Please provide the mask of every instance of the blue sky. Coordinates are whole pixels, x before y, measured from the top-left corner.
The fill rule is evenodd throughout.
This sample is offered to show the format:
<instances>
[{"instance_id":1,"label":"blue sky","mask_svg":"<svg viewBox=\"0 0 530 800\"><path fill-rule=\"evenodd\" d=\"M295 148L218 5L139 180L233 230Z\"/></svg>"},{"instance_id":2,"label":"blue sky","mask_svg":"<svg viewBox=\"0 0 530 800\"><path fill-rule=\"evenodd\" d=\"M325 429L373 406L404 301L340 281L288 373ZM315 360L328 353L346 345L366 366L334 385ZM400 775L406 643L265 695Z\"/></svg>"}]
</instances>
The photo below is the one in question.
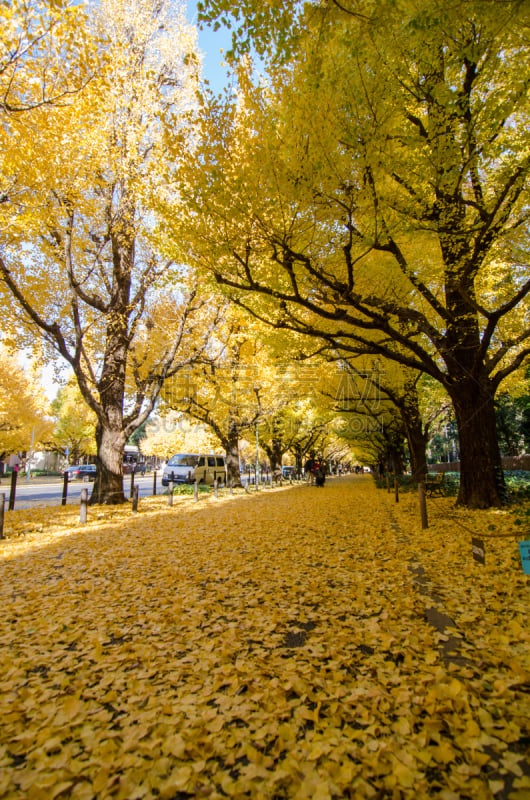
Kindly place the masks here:
<instances>
[{"instance_id":1,"label":"blue sky","mask_svg":"<svg viewBox=\"0 0 530 800\"><path fill-rule=\"evenodd\" d=\"M231 46L231 32L223 26L216 31L208 27L203 30L199 30L199 46L203 56L203 74L205 79L209 81L211 87L215 94L219 94L227 83L227 67L222 65L224 60L222 51L226 51ZM187 18L193 24L197 25L197 14L195 0L189 0Z\"/></svg>"}]
</instances>

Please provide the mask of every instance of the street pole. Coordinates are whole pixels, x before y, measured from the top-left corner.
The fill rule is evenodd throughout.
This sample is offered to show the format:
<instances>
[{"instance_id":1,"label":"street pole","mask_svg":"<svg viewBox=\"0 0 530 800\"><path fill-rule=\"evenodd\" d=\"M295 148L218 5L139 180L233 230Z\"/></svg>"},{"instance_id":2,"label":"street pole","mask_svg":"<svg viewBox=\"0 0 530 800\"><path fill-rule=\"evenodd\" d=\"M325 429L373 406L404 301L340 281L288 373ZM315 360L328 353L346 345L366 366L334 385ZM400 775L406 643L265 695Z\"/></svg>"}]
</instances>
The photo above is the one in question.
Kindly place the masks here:
<instances>
[{"instance_id":1,"label":"street pole","mask_svg":"<svg viewBox=\"0 0 530 800\"><path fill-rule=\"evenodd\" d=\"M32 433L29 459L27 460L26 477L28 483L30 479L31 465L31 460L32 460L34 440L35 426L33 426Z\"/></svg>"},{"instance_id":2,"label":"street pole","mask_svg":"<svg viewBox=\"0 0 530 800\"><path fill-rule=\"evenodd\" d=\"M258 491L258 483L259 461L259 441L258 426L256 423L256 458L255 475L256 487L256 491Z\"/></svg>"}]
</instances>

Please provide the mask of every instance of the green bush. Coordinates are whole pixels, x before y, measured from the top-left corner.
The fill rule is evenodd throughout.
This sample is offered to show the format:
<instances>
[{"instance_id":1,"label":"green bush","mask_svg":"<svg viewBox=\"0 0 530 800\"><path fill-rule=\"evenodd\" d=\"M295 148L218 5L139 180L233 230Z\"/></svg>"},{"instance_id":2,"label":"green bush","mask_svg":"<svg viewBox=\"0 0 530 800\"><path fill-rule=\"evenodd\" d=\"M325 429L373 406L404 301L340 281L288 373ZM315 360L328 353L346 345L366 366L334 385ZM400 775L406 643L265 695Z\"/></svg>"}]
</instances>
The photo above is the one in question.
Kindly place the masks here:
<instances>
[{"instance_id":1,"label":"green bush","mask_svg":"<svg viewBox=\"0 0 530 800\"><path fill-rule=\"evenodd\" d=\"M443 494L449 496L456 496L459 490L460 476L459 472L446 472L442 488ZM414 480L411 475L402 475L398 477L399 492L417 491L418 487L418 481ZM387 488L386 477L382 479L378 477L374 479L378 488ZM394 476L390 474L389 478L391 491L394 487ZM432 477L432 472L429 476Z\"/></svg>"},{"instance_id":2,"label":"green bush","mask_svg":"<svg viewBox=\"0 0 530 800\"><path fill-rule=\"evenodd\" d=\"M173 495L194 495L194 488L193 484L184 484L173 487ZM213 487L207 486L203 484L199 484L198 489L199 493L210 493ZM169 494L169 488L166 492L166 494Z\"/></svg>"},{"instance_id":3,"label":"green bush","mask_svg":"<svg viewBox=\"0 0 530 800\"><path fill-rule=\"evenodd\" d=\"M509 500L512 501L518 499L530 499L530 471L520 470L504 471L505 482L509 493Z\"/></svg>"},{"instance_id":4,"label":"green bush","mask_svg":"<svg viewBox=\"0 0 530 800\"><path fill-rule=\"evenodd\" d=\"M530 500L530 471L522 470L504 471L504 477L507 490L507 502L515 504L525 501ZM443 490L448 496L457 495L460 482L460 472L446 472L444 480ZM401 491L417 490L418 483L411 476L405 475L403 476L398 476L398 484ZM376 476L375 481L378 488L386 488L386 477L382 479ZM390 488L393 489L394 483L394 476L390 474Z\"/></svg>"}]
</instances>

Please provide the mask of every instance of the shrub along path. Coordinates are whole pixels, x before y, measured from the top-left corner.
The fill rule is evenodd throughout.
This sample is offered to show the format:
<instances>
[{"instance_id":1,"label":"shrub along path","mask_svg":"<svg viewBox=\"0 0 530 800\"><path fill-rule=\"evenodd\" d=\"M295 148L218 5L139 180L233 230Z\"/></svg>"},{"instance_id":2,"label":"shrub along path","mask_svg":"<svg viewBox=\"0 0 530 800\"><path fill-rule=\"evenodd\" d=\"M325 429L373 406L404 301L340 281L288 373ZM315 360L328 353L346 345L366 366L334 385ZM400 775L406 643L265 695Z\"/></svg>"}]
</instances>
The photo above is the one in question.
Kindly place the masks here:
<instances>
[{"instance_id":1,"label":"shrub along path","mask_svg":"<svg viewBox=\"0 0 530 800\"><path fill-rule=\"evenodd\" d=\"M324 488L300 486L223 499L183 500L170 509L159 500L143 503L137 516L121 510L91 512L89 524L80 529L69 509L58 514L53 528L43 512L13 512L9 524L13 537L1 543L0 638L2 668L0 706L0 798L48 799L55 798L301 798L505 798L528 800L529 688L528 578L523 575L514 536L508 512L454 512L451 498L430 504L431 528L421 531L415 495L402 496L398 504L367 475L330 480ZM470 533L488 533L485 567L472 561Z\"/></svg>"}]
</instances>

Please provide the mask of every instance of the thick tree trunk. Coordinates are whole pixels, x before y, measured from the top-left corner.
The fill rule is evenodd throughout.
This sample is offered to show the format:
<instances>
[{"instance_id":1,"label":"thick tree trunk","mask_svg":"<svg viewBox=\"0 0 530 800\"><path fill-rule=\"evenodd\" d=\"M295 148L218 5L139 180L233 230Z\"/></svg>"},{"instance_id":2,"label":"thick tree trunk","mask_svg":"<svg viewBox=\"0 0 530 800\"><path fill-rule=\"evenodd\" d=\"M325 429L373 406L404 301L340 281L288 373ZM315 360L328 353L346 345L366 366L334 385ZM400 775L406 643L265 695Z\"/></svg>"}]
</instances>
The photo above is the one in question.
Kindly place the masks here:
<instances>
[{"instance_id":1,"label":"thick tree trunk","mask_svg":"<svg viewBox=\"0 0 530 800\"><path fill-rule=\"evenodd\" d=\"M97 454L96 463L98 473L90 500L91 504L97 503L118 504L125 502L123 487L123 455L127 437L124 431L124 402L126 369L129 346L127 330L127 318L123 311L129 303L131 270L134 257L134 239L117 237L112 246L121 269L116 271L115 300L115 309L109 316L106 332L103 366L98 386L102 411L98 416L96 431Z\"/></svg>"},{"instance_id":2,"label":"thick tree trunk","mask_svg":"<svg viewBox=\"0 0 530 800\"><path fill-rule=\"evenodd\" d=\"M279 472L281 473L282 466L283 452L282 448L281 441L277 440L273 438L270 447L266 448L270 463L271 471L274 474Z\"/></svg>"},{"instance_id":3,"label":"thick tree trunk","mask_svg":"<svg viewBox=\"0 0 530 800\"><path fill-rule=\"evenodd\" d=\"M453 405L458 426L460 449L460 488L456 505L479 509L502 505L504 494L504 477L497 434L495 407L495 387L486 376L481 349L480 332L474 303L475 297L473 279L454 267L448 273L446 288L447 307L451 310L451 322L448 326L445 339L446 351L445 359L449 376L445 386ZM446 260L450 263L450 243L455 237L448 237ZM456 243L452 251L457 249Z\"/></svg>"},{"instance_id":4,"label":"thick tree trunk","mask_svg":"<svg viewBox=\"0 0 530 800\"><path fill-rule=\"evenodd\" d=\"M494 391L487 385L482 387L475 379L469 378L460 381L450 388L450 394L458 426L460 443L460 490L456 504L478 509L502 505L505 492L504 477L497 435L494 399Z\"/></svg>"},{"instance_id":5,"label":"thick tree trunk","mask_svg":"<svg viewBox=\"0 0 530 800\"><path fill-rule=\"evenodd\" d=\"M295 445L293 449L294 449L294 453L296 465L296 475L302 475L303 471L303 455L300 447Z\"/></svg>"},{"instance_id":6,"label":"thick tree trunk","mask_svg":"<svg viewBox=\"0 0 530 800\"><path fill-rule=\"evenodd\" d=\"M390 444L387 450L387 459L391 466L392 471L397 475L402 475L404 472L404 464L403 455L400 449Z\"/></svg>"},{"instance_id":7,"label":"thick tree trunk","mask_svg":"<svg viewBox=\"0 0 530 800\"><path fill-rule=\"evenodd\" d=\"M423 480L427 473L427 460L426 453L427 441L420 425L420 429L407 429L407 441L409 450L411 465L412 479L418 482Z\"/></svg>"},{"instance_id":8,"label":"thick tree trunk","mask_svg":"<svg viewBox=\"0 0 530 800\"><path fill-rule=\"evenodd\" d=\"M126 442L123 432L119 430L114 430L98 423L96 430L97 453L96 460L97 471L90 500L90 504L102 503L111 505L125 503L125 498L123 487L123 455Z\"/></svg>"},{"instance_id":9,"label":"thick tree trunk","mask_svg":"<svg viewBox=\"0 0 530 800\"><path fill-rule=\"evenodd\" d=\"M427 458L426 454L427 442L427 437L424 432L422 420L418 408L416 413L409 406L406 410L402 410L402 419L405 429L411 465L411 470L412 478L418 482L424 479L427 473Z\"/></svg>"},{"instance_id":10,"label":"thick tree trunk","mask_svg":"<svg viewBox=\"0 0 530 800\"><path fill-rule=\"evenodd\" d=\"M224 443L226 450L227 478L228 485L232 482L232 487L238 487L242 486L240 472L239 449L239 433L236 423L230 423L227 437Z\"/></svg>"},{"instance_id":11,"label":"thick tree trunk","mask_svg":"<svg viewBox=\"0 0 530 800\"><path fill-rule=\"evenodd\" d=\"M411 464L411 471L413 479L417 481L423 480L427 473L427 459L426 455L427 441L427 437L424 432L417 391L414 383L410 382L406 387L407 391L403 399L399 404L400 413L406 435Z\"/></svg>"}]
</instances>

